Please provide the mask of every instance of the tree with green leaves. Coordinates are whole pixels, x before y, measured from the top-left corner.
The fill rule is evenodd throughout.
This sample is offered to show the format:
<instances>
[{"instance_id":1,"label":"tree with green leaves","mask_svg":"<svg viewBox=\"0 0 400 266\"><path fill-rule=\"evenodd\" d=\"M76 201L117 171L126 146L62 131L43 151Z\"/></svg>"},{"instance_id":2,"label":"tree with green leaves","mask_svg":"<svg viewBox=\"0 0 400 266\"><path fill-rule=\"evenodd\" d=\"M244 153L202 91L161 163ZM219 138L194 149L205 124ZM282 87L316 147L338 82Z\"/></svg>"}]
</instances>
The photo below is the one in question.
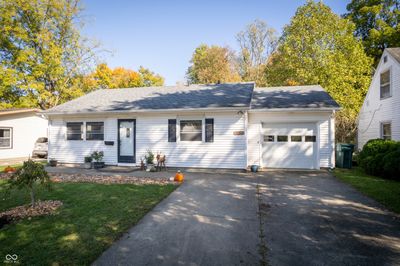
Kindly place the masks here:
<instances>
[{"instance_id":1,"label":"tree with green leaves","mask_svg":"<svg viewBox=\"0 0 400 266\"><path fill-rule=\"evenodd\" d=\"M356 130L356 118L371 80L372 60L365 54L362 43L353 35L355 27L352 22L333 13L329 7L320 2L308 1L305 5L298 8L289 25L285 27L277 50L272 57L271 63L268 67L266 73L268 82L272 85L304 85L319 84L344 108L336 115L336 129L337 141L341 142L348 141L354 141Z\"/></svg>"},{"instance_id":2,"label":"tree with green leaves","mask_svg":"<svg viewBox=\"0 0 400 266\"><path fill-rule=\"evenodd\" d=\"M0 97L5 103L2 107L26 105L46 109L74 98L83 94L79 84L76 79L81 77L86 68L93 63L97 46L81 36L79 32L79 27L82 23L80 16L82 9L78 0L59 0L55 1L27 0L1 0L0 6Z\"/></svg>"},{"instance_id":3,"label":"tree with green leaves","mask_svg":"<svg viewBox=\"0 0 400 266\"><path fill-rule=\"evenodd\" d=\"M277 41L276 31L268 26L264 21L256 20L254 22L248 25L243 31L239 32L236 36L240 49L238 59L239 70L242 80L247 81L255 81L257 86L267 86L267 81L264 74L268 59L276 47Z\"/></svg>"},{"instance_id":4,"label":"tree with green leaves","mask_svg":"<svg viewBox=\"0 0 400 266\"><path fill-rule=\"evenodd\" d=\"M240 77L237 71L234 58L234 54L228 47L210 46L203 44L196 48L192 56L191 64L187 71L187 79L189 83L196 84L201 83L205 84L210 83L235 82L240 81Z\"/></svg>"},{"instance_id":5,"label":"tree with green leaves","mask_svg":"<svg viewBox=\"0 0 400 266\"><path fill-rule=\"evenodd\" d=\"M344 15L354 22L356 26L355 35L362 39L366 53L370 56L374 58L376 66L385 48L390 47L400 47L400 0L352 0L347 6L348 13Z\"/></svg>"},{"instance_id":6,"label":"tree with green leaves","mask_svg":"<svg viewBox=\"0 0 400 266\"><path fill-rule=\"evenodd\" d=\"M44 165L38 162L34 162L34 161L30 159L24 162L22 167L18 168L16 172L12 175L9 181L9 187L11 188L15 187L19 189L28 189L31 197L31 203L32 207L35 207L36 200L35 191L35 185L37 184L49 190L51 187L51 183L50 178L44 167Z\"/></svg>"}]
</instances>

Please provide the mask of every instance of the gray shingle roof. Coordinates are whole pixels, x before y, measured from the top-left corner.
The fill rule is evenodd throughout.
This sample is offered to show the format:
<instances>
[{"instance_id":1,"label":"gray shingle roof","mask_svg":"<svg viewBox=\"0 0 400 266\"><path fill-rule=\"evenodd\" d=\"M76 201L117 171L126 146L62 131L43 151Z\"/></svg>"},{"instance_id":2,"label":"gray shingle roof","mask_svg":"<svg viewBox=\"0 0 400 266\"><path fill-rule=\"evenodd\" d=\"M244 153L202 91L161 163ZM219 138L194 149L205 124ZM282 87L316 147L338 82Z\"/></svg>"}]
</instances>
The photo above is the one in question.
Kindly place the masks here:
<instances>
[{"instance_id":1,"label":"gray shingle roof","mask_svg":"<svg viewBox=\"0 0 400 266\"><path fill-rule=\"evenodd\" d=\"M46 111L47 114L56 114L63 113L68 114L100 112L137 111L145 111L154 110L158 111L169 110L208 109L232 108L251 109L274 109L297 108L335 109L340 107L320 85L306 86L276 87L258 88L254 88L254 83L227 83L225 84L199 85L181 86L151 87L119 89L106 89L98 90L76 99L55 107Z\"/></svg>"},{"instance_id":2,"label":"gray shingle roof","mask_svg":"<svg viewBox=\"0 0 400 266\"><path fill-rule=\"evenodd\" d=\"M249 108L250 102L254 87L254 83L226 83L224 84L201 85L179 86L151 87L119 89L104 89L98 90L76 99L52 108L45 112L49 114L54 113L76 113L99 112L123 111L157 110L180 109L199 109L206 108L210 109L227 108Z\"/></svg>"},{"instance_id":3,"label":"gray shingle roof","mask_svg":"<svg viewBox=\"0 0 400 266\"><path fill-rule=\"evenodd\" d=\"M335 109L340 107L320 85L312 85L310 86L297 86L277 87L255 88L253 98L251 104L251 109L273 109L296 108L302 108Z\"/></svg>"},{"instance_id":4,"label":"gray shingle roof","mask_svg":"<svg viewBox=\"0 0 400 266\"><path fill-rule=\"evenodd\" d=\"M400 47L396 47L398 48L386 48L385 50L400 63Z\"/></svg>"}]
</instances>

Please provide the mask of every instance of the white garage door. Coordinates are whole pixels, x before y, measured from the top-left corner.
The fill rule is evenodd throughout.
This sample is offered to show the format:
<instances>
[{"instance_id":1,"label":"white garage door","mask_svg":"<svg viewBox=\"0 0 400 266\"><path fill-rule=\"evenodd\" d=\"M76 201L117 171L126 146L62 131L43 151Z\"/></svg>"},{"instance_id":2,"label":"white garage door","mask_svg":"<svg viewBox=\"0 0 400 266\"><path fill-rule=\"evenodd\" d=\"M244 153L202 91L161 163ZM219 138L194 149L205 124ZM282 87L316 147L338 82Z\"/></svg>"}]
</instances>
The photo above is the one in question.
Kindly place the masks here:
<instances>
[{"instance_id":1,"label":"white garage door","mask_svg":"<svg viewBox=\"0 0 400 266\"><path fill-rule=\"evenodd\" d=\"M272 168L305 168L310 169L317 168L316 160L317 136L316 123L262 123L262 153L263 167Z\"/></svg>"}]
</instances>

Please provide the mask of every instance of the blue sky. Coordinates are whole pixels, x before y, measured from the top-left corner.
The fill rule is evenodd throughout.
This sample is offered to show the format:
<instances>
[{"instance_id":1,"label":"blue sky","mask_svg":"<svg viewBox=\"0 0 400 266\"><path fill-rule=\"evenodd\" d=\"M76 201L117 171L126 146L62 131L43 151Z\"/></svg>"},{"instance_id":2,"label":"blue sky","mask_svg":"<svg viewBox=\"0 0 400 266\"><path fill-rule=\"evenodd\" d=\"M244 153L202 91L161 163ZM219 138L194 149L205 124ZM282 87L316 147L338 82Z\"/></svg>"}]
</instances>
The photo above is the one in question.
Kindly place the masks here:
<instances>
[{"instance_id":1,"label":"blue sky","mask_svg":"<svg viewBox=\"0 0 400 266\"><path fill-rule=\"evenodd\" d=\"M112 51L112 54L103 54L102 60L112 67L122 66L126 68L135 69L142 65L164 76L166 80L166 85L173 85L178 81L183 81L194 49L201 43L228 46L237 49L235 34L257 18L265 21L280 33L285 24L289 23L298 6L303 5L307 0L255 0L239 1L235 0L227 1L223 0L183 1L155 1L83 0L85 23L83 34L100 42L103 48ZM348 0L325 0L324 3L328 5L338 14L345 13Z\"/></svg>"}]
</instances>

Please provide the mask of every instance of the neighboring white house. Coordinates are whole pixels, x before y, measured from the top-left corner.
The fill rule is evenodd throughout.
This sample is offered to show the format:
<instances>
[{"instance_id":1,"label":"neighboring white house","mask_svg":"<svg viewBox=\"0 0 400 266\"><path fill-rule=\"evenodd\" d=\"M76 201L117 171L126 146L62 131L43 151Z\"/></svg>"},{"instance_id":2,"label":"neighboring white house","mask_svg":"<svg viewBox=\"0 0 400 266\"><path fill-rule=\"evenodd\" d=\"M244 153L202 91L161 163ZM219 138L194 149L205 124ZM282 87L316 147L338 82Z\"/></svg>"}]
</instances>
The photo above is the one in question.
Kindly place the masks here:
<instances>
[{"instance_id":1,"label":"neighboring white house","mask_svg":"<svg viewBox=\"0 0 400 266\"><path fill-rule=\"evenodd\" d=\"M369 140L378 138L395 140L400 141L400 48L386 48L381 58L374 75L369 89L358 117L358 148L362 148L365 143Z\"/></svg>"},{"instance_id":2,"label":"neighboring white house","mask_svg":"<svg viewBox=\"0 0 400 266\"><path fill-rule=\"evenodd\" d=\"M33 148L36 140L41 137L47 137L48 121L41 115L37 109L9 109L9 110L0 110L0 160L12 159L27 158L32 155Z\"/></svg>"},{"instance_id":3,"label":"neighboring white house","mask_svg":"<svg viewBox=\"0 0 400 266\"><path fill-rule=\"evenodd\" d=\"M148 149L167 155L167 166L180 167L225 168L244 169L253 164L257 164L263 167L319 169L321 167L334 167L334 113L340 106L319 86L263 88L254 88L254 83L229 83L223 84L136 88L99 90L43 112L49 118L49 158L54 158L63 163L83 163L84 157L89 155L94 151L104 151L104 160L107 165L138 165Z\"/></svg>"}]
</instances>

